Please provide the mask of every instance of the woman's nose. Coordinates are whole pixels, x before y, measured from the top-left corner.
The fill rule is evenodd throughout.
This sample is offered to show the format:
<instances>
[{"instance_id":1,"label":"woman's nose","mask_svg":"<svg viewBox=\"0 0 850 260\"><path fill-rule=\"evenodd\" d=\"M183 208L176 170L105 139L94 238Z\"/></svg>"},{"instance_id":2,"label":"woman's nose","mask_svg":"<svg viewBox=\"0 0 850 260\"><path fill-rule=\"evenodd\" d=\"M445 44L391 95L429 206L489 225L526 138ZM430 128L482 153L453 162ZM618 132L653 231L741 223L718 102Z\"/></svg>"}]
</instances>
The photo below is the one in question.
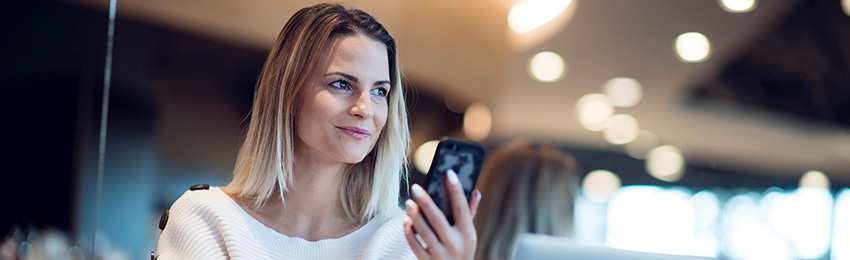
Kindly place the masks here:
<instances>
[{"instance_id":1,"label":"woman's nose","mask_svg":"<svg viewBox=\"0 0 850 260\"><path fill-rule=\"evenodd\" d=\"M357 97L356 101L349 111L352 116L360 117L365 119L370 118L374 115L374 111L371 102L371 98L368 92L361 92L361 94Z\"/></svg>"}]
</instances>

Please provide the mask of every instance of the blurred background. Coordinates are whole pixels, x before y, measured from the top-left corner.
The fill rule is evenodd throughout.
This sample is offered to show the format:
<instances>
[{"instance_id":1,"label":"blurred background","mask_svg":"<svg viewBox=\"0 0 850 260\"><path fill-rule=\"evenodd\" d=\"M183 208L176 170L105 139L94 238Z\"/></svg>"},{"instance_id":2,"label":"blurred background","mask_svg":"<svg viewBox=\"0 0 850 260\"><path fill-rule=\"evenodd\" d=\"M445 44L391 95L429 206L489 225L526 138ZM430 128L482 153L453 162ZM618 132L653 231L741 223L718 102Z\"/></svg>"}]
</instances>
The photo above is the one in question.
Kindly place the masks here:
<instances>
[{"instance_id":1,"label":"blurred background","mask_svg":"<svg viewBox=\"0 0 850 260\"><path fill-rule=\"evenodd\" d=\"M850 93L850 0L690 0L418 0L396 1L342 1L375 15L397 40L406 84L413 140L411 182L423 182L437 139L446 136L479 141L491 150L505 141L521 137L547 141L573 155L581 166L582 183L573 238L579 242L649 252L710 256L725 259L850 259ZM118 0L111 71L105 72L109 0L41 0L9 2L2 16L2 93L5 118L4 131L2 205L0 259L14 252L32 259L90 255L91 244L104 259L146 259L157 244L159 215L191 185L201 183L227 185L247 123L255 82L267 53L285 22L295 11L318 1L272 1ZM95 216L99 129L105 73L111 76L108 123L99 219Z\"/></svg>"}]
</instances>

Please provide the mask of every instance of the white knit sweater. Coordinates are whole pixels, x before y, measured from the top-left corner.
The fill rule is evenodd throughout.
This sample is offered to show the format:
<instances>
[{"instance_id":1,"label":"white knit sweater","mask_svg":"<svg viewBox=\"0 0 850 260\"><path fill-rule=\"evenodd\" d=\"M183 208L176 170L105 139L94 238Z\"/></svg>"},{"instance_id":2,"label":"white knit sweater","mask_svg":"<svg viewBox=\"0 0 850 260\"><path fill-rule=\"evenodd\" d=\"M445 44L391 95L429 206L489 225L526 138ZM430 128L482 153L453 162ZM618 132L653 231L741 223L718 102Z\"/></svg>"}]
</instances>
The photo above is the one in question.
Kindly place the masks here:
<instances>
[{"instance_id":1,"label":"white knit sweater","mask_svg":"<svg viewBox=\"0 0 850 260\"><path fill-rule=\"evenodd\" d=\"M405 239L403 229L403 213L400 209L394 216L375 218L357 230L340 238L309 241L295 237L289 237L267 227L249 215L231 198L217 187L212 187L208 190L187 191L171 207L167 224L158 241L157 254L159 260L182 259L416 259Z\"/></svg>"}]
</instances>

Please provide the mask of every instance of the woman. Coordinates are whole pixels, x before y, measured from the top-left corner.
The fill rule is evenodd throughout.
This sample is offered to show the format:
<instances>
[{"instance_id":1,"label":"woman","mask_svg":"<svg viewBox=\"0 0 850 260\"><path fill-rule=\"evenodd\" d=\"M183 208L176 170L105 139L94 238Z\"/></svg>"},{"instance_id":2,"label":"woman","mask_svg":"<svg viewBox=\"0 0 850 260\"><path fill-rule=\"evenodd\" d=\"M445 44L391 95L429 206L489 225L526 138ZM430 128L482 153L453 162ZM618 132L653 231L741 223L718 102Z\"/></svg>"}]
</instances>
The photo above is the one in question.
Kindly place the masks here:
<instances>
[{"instance_id":1,"label":"woman","mask_svg":"<svg viewBox=\"0 0 850 260\"><path fill-rule=\"evenodd\" d=\"M417 202L407 201L409 217L398 207L400 182L406 178L408 144L410 140L395 44L394 40L379 22L363 11L345 8L337 4L319 4L299 10L283 28L263 67L258 83L248 131L237 159L233 181L227 187L188 191L172 205L169 221L160 238L158 248L159 259L408 259L417 258L471 259L474 254L475 232L471 225L478 198L467 205L463 193L453 192L453 199L460 201L455 226L438 225L446 218L432 213L439 211L417 184L411 188ZM424 226L423 215L427 216L433 227Z\"/></svg>"},{"instance_id":2,"label":"woman","mask_svg":"<svg viewBox=\"0 0 850 260\"><path fill-rule=\"evenodd\" d=\"M566 236L570 234L572 225L574 200L578 189L577 165L573 158L557 149L546 145L523 141L513 141L501 147L489 157L480 174L479 188L489 195L481 201L480 213L474 222L478 231L479 243L475 259L512 259L515 252L515 240L524 233L534 233L559 236Z\"/></svg>"}]
</instances>

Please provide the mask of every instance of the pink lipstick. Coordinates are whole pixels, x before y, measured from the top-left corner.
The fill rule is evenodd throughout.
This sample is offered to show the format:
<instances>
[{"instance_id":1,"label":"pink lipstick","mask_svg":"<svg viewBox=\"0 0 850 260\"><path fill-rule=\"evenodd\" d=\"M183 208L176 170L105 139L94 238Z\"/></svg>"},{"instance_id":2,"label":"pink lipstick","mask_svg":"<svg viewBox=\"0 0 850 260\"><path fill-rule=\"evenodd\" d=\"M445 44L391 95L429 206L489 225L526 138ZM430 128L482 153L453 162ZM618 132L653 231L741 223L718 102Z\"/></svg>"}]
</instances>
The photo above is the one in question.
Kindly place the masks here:
<instances>
[{"instance_id":1,"label":"pink lipstick","mask_svg":"<svg viewBox=\"0 0 850 260\"><path fill-rule=\"evenodd\" d=\"M370 135L369 131L360 128L354 127L348 126L350 127L341 127L337 126L338 129L352 137L358 140L362 140L368 138Z\"/></svg>"}]
</instances>

